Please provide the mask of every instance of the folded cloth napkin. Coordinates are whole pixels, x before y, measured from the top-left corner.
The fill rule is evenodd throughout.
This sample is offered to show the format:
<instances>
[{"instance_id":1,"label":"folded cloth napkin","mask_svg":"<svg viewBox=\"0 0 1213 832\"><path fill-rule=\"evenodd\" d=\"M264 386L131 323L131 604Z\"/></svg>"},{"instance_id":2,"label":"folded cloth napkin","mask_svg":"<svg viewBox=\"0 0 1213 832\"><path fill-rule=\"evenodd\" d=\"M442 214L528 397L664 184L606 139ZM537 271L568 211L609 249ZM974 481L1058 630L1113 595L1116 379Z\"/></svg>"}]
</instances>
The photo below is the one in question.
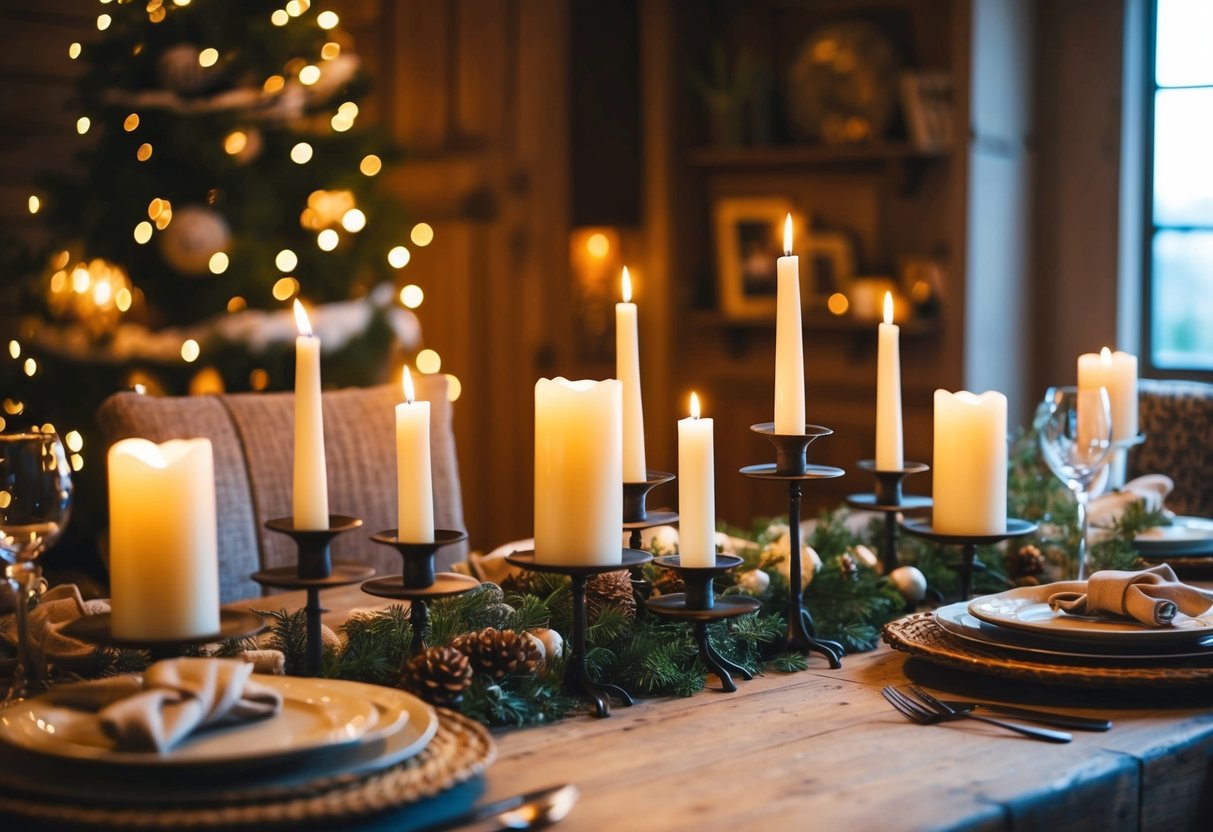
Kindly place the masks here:
<instances>
[{"instance_id":1,"label":"folded cloth napkin","mask_svg":"<svg viewBox=\"0 0 1213 832\"><path fill-rule=\"evenodd\" d=\"M1176 575L1169 565L1161 564L1143 571L1128 571L1106 570L1093 573L1088 579L1085 593L1080 591L1058 592L1049 597L1049 604L1054 609L1078 615L1099 616L1110 615L1131 617L1146 625L1159 626L1172 624L1179 613L1189 616L1198 616L1208 611L1213 604L1213 593L1179 582Z\"/></svg>"},{"instance_id":2,"label":"folded cloth napkin","mask_svg":"<svg viewBox=\"0 0 1213 832\"><path fill-rule=\"evenodd\" d=\"M1088 521L1092 527L1101 528L1111 527L1115 521L1121 517L1130 506L1140 502L1147 511L1163 511L1166 497L1174 490L1174 482L1170 477L1160 474L1151 474L1136 478L1126 483L1121 489L1107 493L1091 501L1088 507Z\"/></svg>"},{"instance_id":3,"label":"folded cloth napkin","mask_svg":"<svg viewBox=\"0 0 1213 832\"><path fill-rule=\"evenodd\" d=\"M249 679L255 666L242 660L206 658L181 658L158 662L147 669L141 682L135 676L122 676L55 688L47 697L53 704L97 713L100 729L112 739L116 750L166 752L197 730L205 727L232 724L270 717L281 711L282 699L280 693Z\"/></svg>"},{"instance_id":4,"label":"folded cloth napkin","mask_svg":"<svg viewBox=\"0 0 1213 832\"><path fill-rule=\"evenodd\" d=\"M64 635L61 631L64 626L80 617L111 610L108 602L103 600L84 601L77 586L73 584L64 584L50 589L42 594L37 605L30 611L28 621L31 645L47 660L64 667L91 659L97 647ZM17 644L17 628L13 615L0 619L0 637L12 645Z\"/></svg>"}]
</instances>

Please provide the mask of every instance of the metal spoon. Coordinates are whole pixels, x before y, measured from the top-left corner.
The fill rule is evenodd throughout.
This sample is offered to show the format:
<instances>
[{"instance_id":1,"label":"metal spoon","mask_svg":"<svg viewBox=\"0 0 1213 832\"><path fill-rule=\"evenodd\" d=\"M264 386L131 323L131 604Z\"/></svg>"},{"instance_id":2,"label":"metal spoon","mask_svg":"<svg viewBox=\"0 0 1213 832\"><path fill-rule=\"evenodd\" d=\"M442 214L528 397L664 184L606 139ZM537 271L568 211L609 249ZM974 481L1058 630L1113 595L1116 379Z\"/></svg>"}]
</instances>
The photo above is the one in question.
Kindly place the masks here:
<instances>
[{"instance_id":1,"label":"metal spoon","mask_svg":"<svg viewBox=\"0 0 1213 832\"><path fill-rule=\"evenodd\" d=\"M464 813L436 825L424 827L424 832L438 832L462 828L488 821L493 822L483 828L519 830L540 829L556 823L568 815L581 794L574 784L564 784L502 799Z\"/></svg>"}]
</instances>

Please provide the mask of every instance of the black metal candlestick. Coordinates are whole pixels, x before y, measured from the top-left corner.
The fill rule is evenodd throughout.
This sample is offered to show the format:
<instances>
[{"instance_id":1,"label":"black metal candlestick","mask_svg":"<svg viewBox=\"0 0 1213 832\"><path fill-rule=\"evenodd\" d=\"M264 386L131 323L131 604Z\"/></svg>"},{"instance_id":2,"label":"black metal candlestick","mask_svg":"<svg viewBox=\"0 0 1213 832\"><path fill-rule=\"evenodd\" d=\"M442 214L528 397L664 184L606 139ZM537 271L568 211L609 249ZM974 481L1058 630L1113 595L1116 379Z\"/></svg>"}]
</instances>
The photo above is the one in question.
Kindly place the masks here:
<instances>
[{"instance_id":1,"label":"black metal candlestick","mask_svg":"<svg viewBox=\"0 0 1213 832\"><path fill-rule=\"evenodd\" d=\"M647 497L650 491L660 485L672 481L675 477L670 473L648 470L644 482L624 482L623 487L623 530L630 532L629 547L638 550L642 548L642 530L662 525L671 525L677 523L679 518L676 512L668 511L648 512L646 505ZM642 607L652 589L651 583L646 579L640 566L629 569L638 610Z\"/></svg>"},{"instance_id":2,"label":"black metal candlestick","mask_svg":"<svg viewBox=\"0 0 1213 832\"><path fill-rule=\"evenodd\" d=\"M687 591L652 598L645 602L648 610L661 617L692 622L694 626L696 643L703 661L719 679L724 692L736 692L731 673L750 681L754 677L748 670L722 656L711 646L707 633L707 625L712 622L734 618L760 609L761 604L757 599L737 594L715 598L713 585L714 577L738 567L744 559L732 555L716 554L713 566L684 566L679 556L658 557L653 561L657 566L674 571L682 577Z\"/></svg>"},{"instance_id":3,"label":"black metal candlestick","mask_svg":"<svg viewBox=\"0 0 1213 832\"><path fill-rule=\"evenodd\" d=\"M133 639L114 635L112 628L112 613L108 612L84 616L65 625L62 630L64 635L91 644L114 648L147 651L152 661L181 656L191 647L232 639L251 637L263 631L267 627L261 616L251 611L220 610L219 632L193 637L158 639L137 638Z\"/></svg>"},{"instance_id":4,"label":"black metal candlestick","mask_svg":"<svg viewBox=\"0 0 1213 832\"><path fill-rule=\"evenodd\" d=\"M402 573L365 582L361 588L363 592L376 596L410 601L410 622L412 629L411 653L415 654L424 649L429 630L428 603L433 600L460 595L481 585L474 577L451 572L435 573L435 555L440 548L467 540L467 533L459 530L435 529L433 542L400 541L396 528L371 535L370 539L377 543L395 548L402 558Z\"/></svg>"},{"instance_id":5,"label":"black metal candlestick","mask_svg":"<svg viewBox=\"0 0 1213 832\"><path fill-rule=\"evenodd\" d=\"M263 586L282 589L305 589L307 593L306 605L307 645L304 670L311 676L319 676L323 669L323 644L320 618L325 610L320 606L319 595L321 590L357 583L374 574L374 568L364 564L343 561L334 563L330 555L330 543L339 535L362 526L362 519L341 515L330 515L328 529L300 529L295 527L293 518L278 518L265 522L267 529L289 536L298 547L297 565L261 570L252 575L251 579Z\"/></svg>"},{"instance_id":6,"label":"black metal candlestick","mask_svg":"<svg viewBox=\"0 0 1213 832\"><path fill-rule=\"evenodd\" d=\"M850 506L858 509L885 513L885 536L882 558L886 576L898 567L898 530L897 515L930 508L934 503L930 497L902 494L902 480L907 476L929 470L929 466L923 463L912 462L904 463L902 469L886 470L877 469L875 460L862 460L857 463L858 468L872 472L877 482L875 493L854 494L847 497L845 502Z\"/></svg>"},{"instance_id":7,"label":"black metal candlestick","mask_svg":"<svg viewBox=\"0 0 1213 832\"><path fill-rule=\"evenodd\" d=\"M929 541L946 545L956 545L961 547L961 558L955 568L959 575L961 583L961 600L968 600L971 594L972 572L983 571L986 567L976 556L978 546L995 544L1005 540L1030 534L1036 531L1038 525L1027 520L1007 518L1005 532L980 535L960 535L937 532L929 520L904 520L901 525L905 532Z\"/></svg>"},{"instance_id":8,"label":"black metal candlestick","mask_svg":"<svg viewBox=\"0 0 1213 832\"><path fill-rule=\"evenodd\" d=\"M579 691L595 702L595 714L600 718L610 717L609 697L614 696L625 706L632 706L635 702L626 691L614 684L596 682L590 677L586 664L586 582L590 576L641 566L653 559L649 552L624 547L620 564L596 565L576 565L536 563L534 550L522 551L505 556L508 563L527 570L565 575L570 576L573 602L572 619L573 628L571 649L566 665L566 684L570 690Z\"/></svg>"},{"instance_id":9,"label":"black metal candlestick","mask_svg":"<svg viewBox=\"0 0 1213 832\"><path fill-rule=\"evenodd\" d=\"M845 475L843 469L829 466L809 465L806 458L807 448L815 439L833 434L831 429L815 425L806 425L804 434L785 435L774 433L774 422L753 424L750 430L767 438L775 447L777 463L745 466L739 471L750 479L787 482L789 492L788 507L790 544L789 559L789 594L785 648L802 652L819 652L826 657L831 668L840 668L845 649L837 642L817 637L811 615L803 604L801 553L801 516L802 482L836 478Z\"/></svg>"}]
</instances>

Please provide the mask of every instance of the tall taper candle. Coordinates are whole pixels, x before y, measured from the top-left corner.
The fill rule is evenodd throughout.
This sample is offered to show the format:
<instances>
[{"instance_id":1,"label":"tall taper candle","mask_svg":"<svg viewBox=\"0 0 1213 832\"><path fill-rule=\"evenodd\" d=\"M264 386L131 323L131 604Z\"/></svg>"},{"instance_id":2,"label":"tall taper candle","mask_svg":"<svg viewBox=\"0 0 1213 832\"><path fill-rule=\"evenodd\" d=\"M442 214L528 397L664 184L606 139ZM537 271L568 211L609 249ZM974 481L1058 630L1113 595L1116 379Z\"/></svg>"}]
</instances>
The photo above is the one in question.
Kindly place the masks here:
<instances>
[{"instance_id":1,"label":"tall taper candle","mask_svg":"<svg viewBox=\"0 0 1213 832\"><path fill-rule=\"evenodd\" d=\"M1118 441L1132 439L1138 435L1138 360L1136 356L1120 351L1113 352L1105 346L1098 355L1091 353L1080 355L1078 359L1077 380L1079 389L1097 389L1102 386L1107 389L1111 410L1113 439Z\"/></svg>"},{"instance_id":2,"label":"tall taper candle","mask_svg":"<svg viewBox=\"0 0 1213 832\"><path fill-rule=\"evenodd\" d=\"M324 446L320 362L321 342L313 333L306 311L297 298L294 303L295 316L300 334L296 340L295 417L293 489L293 524L298 529L326 529L329 525L326 460Z\"/></svg>"},{"instance_id":3,"label":"tall taper candle","mask_svg":"<svg viewBox=\"0 0 1213 832\"><path fill-rule=\"evenodd\" d=\"M792 254L792 219L789 213L785 222L784 239L785 255L777 259L777 303L774 420L774 432L778 435L803 435L805 428L805 387L798 257Z\"/></svg>"},{"instance_id":4,"label":"tall taper candle","mask_svg":"<svg viewBox=\"0 0 1213 832\"><path fill-rule=\"evenodd\" d=\"M622 302L616 304L616 377L622 384L623 430L623 478L625 482L644 482L647 478L638 342L637 307L631 302L632 288L629 272L625 265L622 272Z\"/></svg>"},{"instance_id":5,"label":"tall taper candle","mask_svg":"<svg viewBox=\"0 0 1213 832\"><path fill-rule=\"evenodd\" d=\"M692 416L678 421L679 493L679 554L682 565L705 567L715 565L714 433L713 419L700 419L700 407L697 395L692 392L690 410Z\"/></svg>"},{"instance_id":6,"label":"tall taper candle","mask_svg":"<svg viewBox=\"0 0 1213 832\"><path fill-rule=\"evenodd\" d=\"M403 368L402 379L405 401L395 407L398 502L397 536L400 541L421 543L434 542L434 519L429 431L430 403L426 401L415 401L415 391L408 366Z\"/></svg>"},{"instance_id":7,"label":"tall taper candle","mask_svg":"<svg viewBox=\"0 0 1213 832\"><path fill-rule=\"evenodd\" d=\"M110 540L109 557L113 634L122 638L156 640L199 637L220 632L216 500L211 441L205 439L171 440L159 445L142 438L119 440L108 452Z\"/></svg>"},{"instance_id":8,"label":"tall taper candle","mask_svg":"<svg viewBox=\"0 0 1213 832\"><path fill-rule=\"evenodd\" d=\"M878 327L878 349L876 431L876 469L882 471L903 470L904 464L900 371L899 346L899 327L893 323L893 300L890 292L886 292L884 302L884 321Z\"/></svg>"},{"instance_id":9,"label":"tall taper candle","mask_svg":"<svg viewBox=\"0 0 1213 832\"><path fill-rule=\"evenodd\" d=\"M552 564L617 564L622 561L621 530L623 518L622 435L622 384L616 379L570 381L560 378L538 380L535 389L535 561Z\"/></svg>"},{"instance_id":10,"label":"tall taper candle","mask_svg":"<svg viewBox=\"0 0 1213 832\"><path fill-rule=\"evenodd\" d=\"M964 390L956 393L936 389L934 396L934 506L932 524L936 532L955 535L1001 534L1006 532L1007 486L1007 398L999 392L989 391L979 396Z\"/></svg>"}]
</instances>

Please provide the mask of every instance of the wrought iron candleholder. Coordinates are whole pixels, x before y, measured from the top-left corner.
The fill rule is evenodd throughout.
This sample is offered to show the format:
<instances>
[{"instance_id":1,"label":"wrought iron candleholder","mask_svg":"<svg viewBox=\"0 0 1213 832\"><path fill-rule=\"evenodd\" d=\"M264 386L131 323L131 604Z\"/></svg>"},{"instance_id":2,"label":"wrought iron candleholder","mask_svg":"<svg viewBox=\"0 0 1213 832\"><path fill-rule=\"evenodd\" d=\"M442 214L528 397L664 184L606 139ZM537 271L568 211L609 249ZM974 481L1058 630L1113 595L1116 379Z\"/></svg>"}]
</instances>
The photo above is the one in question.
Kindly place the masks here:
<instances>
[{"instance_id":1,"label":"wrought iron candleholder","mask_svg":"<svg viewBox=\"0 0 1213 832\"><path fill-rule=\"evenodd\" d=\"M648 470L644 482L624 482L623 487L623 530L630 533L628 547L638 550L642 548L642 531L656 526L677 524L679 517L676 512L668 511L648 512L646 506L647 496L652 489L673 480L675 476L670 473ZM629 570L638 609L640 609L652 590L652 584L645 578L641 568L637 566Z\"/></svg>"},{"instance_id":2,"label":"wrought iron candleholder","mask_svg":"<svg viewBox=\"0 0 1213 832\"><path fill-rule=\"evenodd\" d=\"M149 653L152 661L182 656L188 648L230 639L236 639L254 636L266 629L266 623L260 615L250 611L220 610L219 631L192 637L157 639L137 638L133 639L114 635L112 628L112 613L108 612L84 616L65 625L62 630L63 635L91 644L114 648L145 651Z\"/></svg>"},{"instance_id":3,"label":"wrought iron candleholder","mask_svg":"<svg viewBox=\"0 0 1213 832\"><path fill-rule=\"evenodd\" d=\"M570 576L573 602L572 619L573 631L570 653L566 663L565 682L570 690L579 691L595 702L595 715L600 718L610 717L609 697L614 696L625 706L632 706L635 702L626 691L614 684L596 682L590 677L586 664L586 636L587 626L586 603L586 583L590 576L642 566L652 560L651 554L642 550L623 548L620 564L596 565L576 565L536 563L533 550L521 551L505 556L508 563L526 570Z\"/></svg>"},{"instance_id":4,"label":"wrought iron candleholder","mask_svg":"<svg viewBox=\"0 0 1213 832\"><path fill-rule=\"evenodd\" d=\"M459 530L435 529L433 542L400 541L397 529L390 529L370 536L371 541L395 548L402 558L402 573L365 582L361 587L362 591L375 596L409 601L412 636L411 652L415 654L425 649L425 641L429 631L429 601L460 595L480 586L480 581L470 576L452 572L435 573L435 559L438 549L467 540L467 533Z\"/></svg>"},{"instance_id":5,"label":"wrought iron candleholder","mask_svg":"<svg viewBox=\"0 0 1213 832\"><path fill-rule=\"evenodd\" d=\"M817 637L811 615L803 604L801 553L801 503L803 482L842 477L846 472L841 468L807 464L806 449L815 439L833 434L831 429L815 425L805 425L805 434L787 435L775 433L773 421L751 425L752 431L767 438L775 447L776 463L745 466L739 471L750 479L787 482L790 550L786 648L800 652L818 652L826 657L831 668L840 668L845 649L837 642Z\"/></svg>"},{"instance_id":6,"label":"wrought iron candleholder","mask_svg":"<svg viewBox=\"0 0 1213 832\"><path fill-rule=\"evenodd\" d=\"M1021 519L1008 518L1005 532L980 535L962 535L948 534L935 531L929 520L905 520L900 524L905 532L929 541L946 545L961 546L961 558L955 568L959 575L961 583L961 600L968 600L971 594L972 572L977 571L984 571L986 567L976 556L978 546L995 544L1013 538L1031 534L1037 530L1037 524Z\"/></svg>"},{"instance_id":7,"label":"wrought iron candleholder","mask_svg":"<svg viewBox=\"0 0 1213 832\"><path fill-rule=\"evenodd\" d=\"M278 518L265 522L267 529L289 536L297 545L298 557L295 565L262 570L252 574L251 579L263 586L281 589L305 589L307 594L305 609L307 633L305 672L312 677L321 675L323 668L323 645L321 625L321 614L326 611L320 606L319 593L323 590L357 583L374 574L374 568L365 564L344 561L334 562L330 554L330 543L339 535L360 527L363 520L351 516L330 515L328 529L300 529L295 527L293 518Z\"/></svg>"},{"instance_id":8,"label":"wrought iron candleholder","mask_svg":"<svg viewBox=\"0 0 1213 832\"><path fill-rule=\"evenodd\" d=\"M731 673L750 681L754 677L748 670L722 656L712 647L707 634L708 623L733 618L759 610L762 604L755 598L739 595L715 597L713 583L716 576L732 570L743 563L743 559L734 555L717 554L713 566L683 566L679 556L665 556L654 559L656 566L676 572L682 579L687 590L683 593L673 593L646 600L646 607L652 613L664 618L691 622L694 626L696 643L703 661L719 679L724 692L736 692Z\"/></svg>"},{"instance_id":9,"label":"wrought iron candleholder","mask_svg":"<svg viewBox=\"0 0 1213 832\"><path fill-rule=\"evenodd\" d=\"M883 513L885 517L885 533L882 557L885 574L890 574L898 565L898 530L897 515L930 508L934 503L930 497L915 495L903 495L902 480L907 476L929 470L929 466L923 463L912 462L904 463L901 469L883 470L877 469L875 460L861 460L856 464L861 470L871 471L877 482L876 491L872 493L853 494L846 498L847 505L858 509Z\"/></svg>"}]
</instances>

